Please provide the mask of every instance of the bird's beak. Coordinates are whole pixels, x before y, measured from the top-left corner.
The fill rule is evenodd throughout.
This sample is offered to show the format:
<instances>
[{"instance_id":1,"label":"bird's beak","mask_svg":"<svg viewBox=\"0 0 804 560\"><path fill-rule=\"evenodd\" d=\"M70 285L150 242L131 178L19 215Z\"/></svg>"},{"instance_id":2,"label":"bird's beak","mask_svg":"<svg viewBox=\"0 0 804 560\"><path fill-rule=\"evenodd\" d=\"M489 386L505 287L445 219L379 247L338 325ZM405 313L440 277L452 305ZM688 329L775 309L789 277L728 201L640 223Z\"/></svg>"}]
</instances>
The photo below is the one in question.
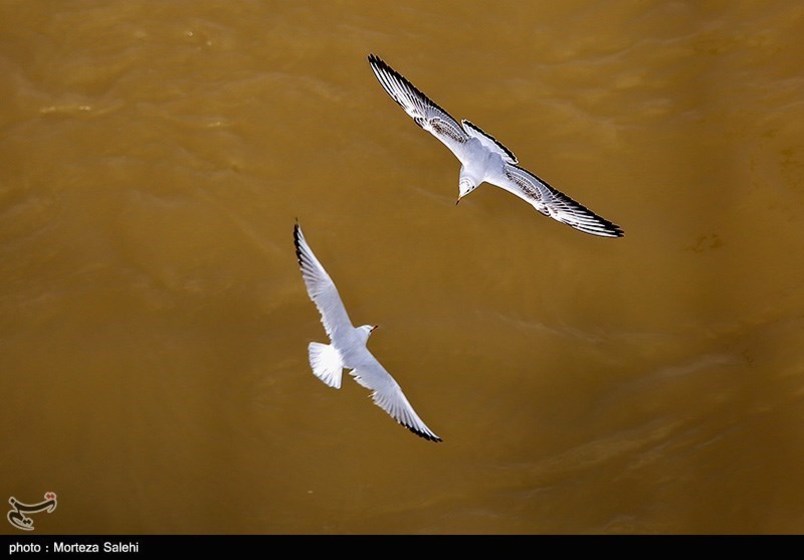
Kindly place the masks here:
<instances>
[{"instance_id":1,"label":"bird's beak","mask_svg":"<svg viewBox=\"0 0 804 560\"><path fill-rule=\"evenodd\" d=\"M372 332L378 328L379 326L380 325L376 325L372 326L370 333L371 332Z\"/></svg>"},{"instance_id":2,"label":"bird's beak","mask_svg":"<svg viewBox=\"0 0 804 560\"><path fill-rule=\"evenodd\" d=\"M457 206L460 202L461 199L459 197L456 201L455 205Z\"/></svg>"}]
</instances>

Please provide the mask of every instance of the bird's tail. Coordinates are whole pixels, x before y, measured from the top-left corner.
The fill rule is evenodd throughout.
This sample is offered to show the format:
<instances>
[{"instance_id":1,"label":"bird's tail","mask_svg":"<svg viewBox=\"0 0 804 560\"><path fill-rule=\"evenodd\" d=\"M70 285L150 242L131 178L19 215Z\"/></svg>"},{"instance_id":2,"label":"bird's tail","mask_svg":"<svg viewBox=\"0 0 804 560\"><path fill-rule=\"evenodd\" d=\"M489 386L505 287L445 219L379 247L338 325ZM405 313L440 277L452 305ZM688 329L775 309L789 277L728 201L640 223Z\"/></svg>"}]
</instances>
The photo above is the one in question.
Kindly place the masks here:
<instances>
[{"instance_id":1,"label":"bird's tail","mask_svg":"<svg viewBox=\"0 0 804 560\"><path fill-rule=\"evenodd\" d=\"M311 342L308 346L308 352L310 364L314 374L323 382L329 386L338 389L341 385L343 365L339 354L333 346L316 342Z\"/></svg>"}]
</instances>

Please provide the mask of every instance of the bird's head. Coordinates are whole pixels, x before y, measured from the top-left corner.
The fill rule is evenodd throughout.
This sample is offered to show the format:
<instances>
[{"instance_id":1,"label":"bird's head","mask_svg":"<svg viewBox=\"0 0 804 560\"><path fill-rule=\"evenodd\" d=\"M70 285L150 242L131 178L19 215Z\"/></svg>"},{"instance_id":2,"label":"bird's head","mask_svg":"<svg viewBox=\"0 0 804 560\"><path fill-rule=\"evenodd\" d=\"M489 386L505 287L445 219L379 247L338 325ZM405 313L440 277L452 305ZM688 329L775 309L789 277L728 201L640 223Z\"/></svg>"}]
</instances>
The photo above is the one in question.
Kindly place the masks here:
<instances>
[{"instance_id":1,"label":"bird's head","mask_svg":"<svg viewBox=\"0 0 804 560\"><path fill-rule=\"evenodd\" d=\"M475 189L478 185L477 183L468 177L464 176L459 179L459 196L456 202L456 206L460 201L461 199Z\"/></svg>"},{"instance_id":2,"label":"bird's head","mask_svg":"<svg viewBox=\"0 0 804 560\"><path fill-rule=\"evenodd\" d=\"M362 325L357 329L361 336L367 341L372 332L379 326L375 325Z\"/></svg>"}]
</instances>

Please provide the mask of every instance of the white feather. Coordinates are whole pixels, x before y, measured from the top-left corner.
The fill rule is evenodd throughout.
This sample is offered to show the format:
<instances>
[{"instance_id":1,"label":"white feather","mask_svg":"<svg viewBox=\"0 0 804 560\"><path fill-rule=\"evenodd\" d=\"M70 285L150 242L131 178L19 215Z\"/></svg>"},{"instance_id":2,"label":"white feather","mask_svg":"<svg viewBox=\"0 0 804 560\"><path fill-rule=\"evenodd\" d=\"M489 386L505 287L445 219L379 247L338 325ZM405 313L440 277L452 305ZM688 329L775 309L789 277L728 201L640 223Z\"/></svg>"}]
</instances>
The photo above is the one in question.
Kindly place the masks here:
<instances>
[{"instance_id":1,"label":"white feather","mask_svg":"<svg viewBox=\"0 0 804 560\"><path fill-rule=\"evenodd\" d=\"M327 385L334 388L339 389L341 386L343 363L339 354L333 346L316 342L311 342L308 346L309 361L314 374Z\"/></svg>"}]
</instances>

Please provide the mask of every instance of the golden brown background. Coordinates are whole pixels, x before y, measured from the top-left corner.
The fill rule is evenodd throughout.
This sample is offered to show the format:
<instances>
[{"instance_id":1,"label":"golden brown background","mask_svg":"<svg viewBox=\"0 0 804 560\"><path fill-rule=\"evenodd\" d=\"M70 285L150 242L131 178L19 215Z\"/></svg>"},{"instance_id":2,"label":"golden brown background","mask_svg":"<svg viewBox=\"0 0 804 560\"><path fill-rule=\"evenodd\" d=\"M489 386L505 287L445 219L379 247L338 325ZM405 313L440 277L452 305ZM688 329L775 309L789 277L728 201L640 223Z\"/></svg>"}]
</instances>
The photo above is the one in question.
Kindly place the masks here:
<instances>
[{"instance_id":1,"label":"golden brown background","mask_svg":"<svg viewBox=\"0 0 804 560\"><path fill-rule=\"evenodd\" d=\"M56 512L35 515L39 533L804 533L804 6L799 2L508 2L4 1L0 3L0 418L0 500L37 501L49 489L60 496ZM458 162L443 146L416 126L380 87L365 60L370 51L379 54L457 118L467 117L512 148L524 166L626 230L623 240L594 238L551 220L499 189L485 185L456 207ZM296 217L339 288L355 322L381 324L369 347L398 380L424 421L446 441L438 445L416 438L371 404L366 391L347 378L342 391L332 391L310 374L307 341L326 339L295 262L291 230Z\"/></svg>"}]
</instances>

